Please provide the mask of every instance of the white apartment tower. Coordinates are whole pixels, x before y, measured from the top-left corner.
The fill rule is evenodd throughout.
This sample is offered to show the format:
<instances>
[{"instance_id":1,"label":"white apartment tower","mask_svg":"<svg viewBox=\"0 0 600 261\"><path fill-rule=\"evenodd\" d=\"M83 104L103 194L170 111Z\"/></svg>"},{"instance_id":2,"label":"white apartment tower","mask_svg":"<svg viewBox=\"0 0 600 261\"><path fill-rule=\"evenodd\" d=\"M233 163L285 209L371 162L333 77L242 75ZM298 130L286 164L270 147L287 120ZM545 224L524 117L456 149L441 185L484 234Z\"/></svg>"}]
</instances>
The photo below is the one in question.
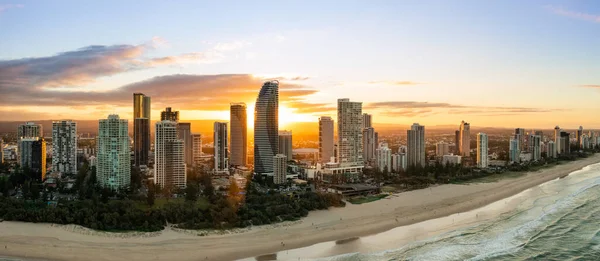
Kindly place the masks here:
<instances>
[{"instance_id":1,"label":"white apartment tower","mask_svg":"<svg viewBox=\"0 0 600 261\"><path fill-rule=\"evenodd\" d=\"M363 120L362 127L363 129L368 128L374 127L372 125L372 115L370 114L364 113L363 116Z\"/></svg>"},{"instance_id":2,"label":"white apartment tower","mask_svg":"<svg viewBox=\"0 0 600 261\"><path fill-rule=\"evenodd\" d=\"M274 183L277 184L284 184L287 180L287 157L283 154L278 154L273 157Z\"/></svg>"},{"instance_id":3,"label":"white apartment tower","mask_svg":"<svg viewBox=\"0 0 600 261\"><path fill-rule=\"evenodd\" d=\"M460 132L459 143L459 151L461 156L465 157L469 157L470 155L470 124L462 120L459 131Z\"/></svg>"},{"instance_id":4,"label":"white apartment tower","mask_svg":"<svg viewBox=\"0 0 600 261\"><path fill-rule=\"evenodd\" d=\"M282 130L281 129L278 133L278 154L282 154L285 155L288 161L293 159L292 135L292 131Z\"/></svg>"},{"instance_id":5,"label":"white apartment tower","mask_svg":"<svg viewBox=\"0 0 600 261\"><path fill-rule=\"evenodd\" d=\"M115 190L124 189L130 185L131 176L130 171L131 159L129 146L128 123L127 119L120 119L118 115L109 115L107 119L103 119L99 120L97 143L97 178L101 187Z\"/></svg>"},{"instance_id":6,"label":"white apartment tower","mask_svg":"<svg viewBox=\"0 0 600 261\"><path fill-rule=\"evenodd\" d=\"M488 138L487 134L483 133L478 133L477 136L477 167L480 168L486 168L489 166L488 155Z\"/></svg>"},{"instance_id":7,"label":"white apartment tower","mask_svg":"<svg viewBox=\"0 0 600 261\"><path fill-rule=\"evenodd\" d=\"M70 120L64 120L62 121L53 121L52 136L52 172L58 172L69 175L77 175L77 123Z\"/></svg>"},{"instance_id":8,"label":"white apartment tower","mask_svg":"<svg viewBox=\"0 0 600 261\"><path fill-rule=\"evenodd\" d=\"M334 122L332 118L327 116L323 116L319 118L319 155L321 163L328 163L334 155Z\"/></svg>"},{"instance_id":9,"label":"white apartment tower","mask_svg":"<svg viewBox=\"0 0 600 261\"><path fill-rule=\"evenodd\" d=\"M530 135L528 140L529 144L529 152L533 153L532 154L532 160L537 161L541 159L541 136L537 135Z\"/></svg>"},{"instance_id":10,"label":"white apartment tower","mask_svg":"<svg viewBox=\"0 0 600 261\"><path fill-rule=\"evenodd\" d=\"M424 135L425 137L425 127L415 122L411 127L411 129L407 131L407 142L408 144L407 149L408 151L407 156L408 166L418 166L416 165L424 166L426 165L425 140Z\"/></svg>"},{"instance_id":11,"label":"white apartment tower","mask_svg":"<svg viewBox=\"0 0 600 261\"><path fill-rule=\"evenodd\" d=\"M449 144L443 141L441 141L436 144L436 156L438 157L442 157L445 155L450 155Z\"/></svg>"},{"instance_id":12,"label":"white apartment tower","mask_svg":"<svg viewBox=\"0 0 600 261\"><path fill-rule=\"evenodd\" d=\"M348 99L338 99L337 109L338 125L338 148L337 161L342 167L363 165L362 130L362 122L363 118L362 111L362 102L352 102Z\"/></svg>"},{"instance_id":13,"label":"white apartment tower","mask_svg":"<svg viewBox=\"0 0 600 261\"><path fill-rule=\"evenodd\" d=\"M227 122L215 122L214 125L214 167L215 171L224 171L228 170L228 143Z\"/></svg>"},{"instance_id":14,"label":"white apartment tower","mask_svg":"<svg viewBox=\"0 0 600 261\"><path fill-rule=\"evenodd\" d=\"M192 136L192 146L193 162L194 162L193 166L200 166L202 160L201 156L203 155L202 150L202 135L198 133L194 133L190 136Z\"/></svg>"},{"instance_id":15,"label":"white apartment tower","mask_svg":"<svg viewBox=\"0 0 600 261\"><path fill-rule=\"evenodd\" d=\"M391 149L389 148L387 143L383 142L379 144L379 146L376 151L376 157L377 167L379 171L387 171L388 173L393 171L392 160L392 156Z\"/></svg>"},{"instance_id":16,"label":"white apartment tower","mask_svg":"<svg viewBox=\"0 0 600 261\"><path fill-rule=\"evenodd\" d=\"M156 123L155 134L155 156L154 183L162 187L169 186L174 186L180 188L185 188L186 184L186 166L184 160L184 141L178 138L177 122L168 120L164 120Z\"/></svg>"}]
</instances>

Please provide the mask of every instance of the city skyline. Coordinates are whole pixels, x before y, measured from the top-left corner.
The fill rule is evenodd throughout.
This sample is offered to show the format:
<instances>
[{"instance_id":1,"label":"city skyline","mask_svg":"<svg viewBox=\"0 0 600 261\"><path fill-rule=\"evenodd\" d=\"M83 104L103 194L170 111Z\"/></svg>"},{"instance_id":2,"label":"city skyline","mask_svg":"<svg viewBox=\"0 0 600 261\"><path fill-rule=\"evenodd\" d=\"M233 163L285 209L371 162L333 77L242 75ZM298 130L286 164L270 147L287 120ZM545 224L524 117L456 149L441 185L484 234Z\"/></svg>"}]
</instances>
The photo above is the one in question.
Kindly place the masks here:
<instances>
[{"instance_id":1,"label":"city skyline","mask_svg":"<svg viewBox=\"0 0 600 261\"><path fill-rule=\"evenodd\" d=\"M255 92L264 81L275 79L280 80L280 124L283 129L291 122L317 122L320 116L330 116L336 121L336 96L363 102L365 112L376 115L377 123L395 123L405 125L418 122L427 126L450 125L465 119L481 127L520 126L528 128L548 128L557 124L555 118L568 130L583 125L590 128L600 128L592 113L600 108L596 101L600 94L600 80L592 73L597 66L593 58L599 54L598 39L593 37L598 29L599 7L585 3L549 1L486 3L471 3L469 9L442 2L393 2L377 6L359 2L348 3L335 14L311 11L312 23L303 18L312 3L271 3L268 8L278 14L268 21L257 21L245 25L256 7L244 2L237 3L249 13L236 13L220 17L210 13L226 13L223 7L215 4L195 5L191 3L166 4L153 1L141 7L133 3L118 3L124 7L135 5L142 13L151 11L181 13L181 17L169 16L160 27L149 17L138 17L137 23L118 23L132 18L126 8L114 11L114 19L107 20L102 17L106 7L85 4L87 13L70 12L71 16L59 16L44 12L50 3L24 1L19 5L0 10L0 24L12 24L0 33L2 38L0 60L0 90L5 94L0 111L0 118L7 121L23 121L52 119L97 120L109 114L118 114L127 119L134 120L130 107L131 93L142 92L153 97L151 122L157 120L163 107L172 106L180 111L182 120L228 120L230 102L246 102L249 119L253 118ZM211 21L210 26L191 26L185 13ZM137 32L119 38L109 30L91 25L105 23L106 27ZM70 10L80 10L84 3L52 3ZM368 46L353 40L356 33L369 40ZM58 29L66 23L72 26L71 35ZM42 46L31 47L27 42L45 42ZM361 24L353 20L357 15L363 18ZM290 17L300 19L303 23L291 22ZM220 31L224 26L241 28ZM433 39L437 43L434 48L429 44Z\"/></svg>"}]
</instances>

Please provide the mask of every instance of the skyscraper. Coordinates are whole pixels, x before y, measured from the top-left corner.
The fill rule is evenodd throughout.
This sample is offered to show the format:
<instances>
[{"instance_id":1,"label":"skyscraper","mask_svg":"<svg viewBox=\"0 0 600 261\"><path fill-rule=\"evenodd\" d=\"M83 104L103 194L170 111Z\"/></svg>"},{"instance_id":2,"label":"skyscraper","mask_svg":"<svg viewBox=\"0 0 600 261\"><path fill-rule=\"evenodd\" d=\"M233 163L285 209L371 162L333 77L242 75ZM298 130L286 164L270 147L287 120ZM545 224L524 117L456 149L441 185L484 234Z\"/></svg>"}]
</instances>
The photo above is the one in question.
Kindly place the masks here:
<instances>
[{"instance_id":1,"label":"skyscraper","mask_svg":"<svg viewBox=\"0 0 600 261\"><path fill-rule=\"evenodd\" d=\"M393 171L392 160L392 156L391 149L389 148L387 143L383 142L381 143L380 143L376 151L376 160L377 164L376 165L378 170L383 172L385 171L389 172Z\"/></svg>"},{"instance_id":2,"label":"skyscraper","mask_svg":"<svg viewBox=\"0 0 600 261\"><path fill-rule=\"evenodd\" d=\"M36 137L43 138L43 129L42 125L38 124L33 123L35 122L27 122L24 124L22 124L18 126L17 137L18 139L25 138L34 138Z\"/></svg>"},{"instance_id":3,"label":"skyscraper","mask_svg":"<svg viewBox=\"0 0 600 261\"><path fill-rule=\"evenodd\" d=\"M364 164L363 156L362 137L362 122L363 118L362 111L362 102L352 102L348 99L338 99L337 111L338 123L338 149L337 162L342 166L355 166Z\"/></svg>"},{"instance_id":4,"label":"skyscraper","mask_svg":"<svg viewBox=\"0 0 600 261\"><path fill-rule=\"evenodd\" d=\"M363 129L368 128L374 127L372 125L372 115L370 114L364 113L363 116L363 120L362 127Z\"/></svg>"},{"instance_id":5,"label":"skyscraper","mask_svg":"<svg viewBox=\"0 0 600 261\"><path fill-rule=\"evenodd\" d=\"M436 155L437 157L441 157L445 155L450 155L449 144L443 141L439 141L441 142L436 143Z\"/></svg>"},{"instance_id":6,"label":"skyscraper","mask_svg":"<svg viewBox=\"0 0 600 261\"><path fill-rule=\"evenodd\" d=\"M108 188L112 190L118 190L126 188L130 185L131 176L130 169L130 155L128 129L128 121L125 119L120 119L118 115L109 115L107 119L103 119L99 120L97 143L97 179L100 186L104 188Z\"/></svg>"},{"instance_id":7,"label":"skyscraper","mask_svg":"<svg viewBox=\"0 0 600 261\"><path fill-rule=\"evenodd\" d=\"M530 135L528 140L529 144L529 152L532 153L532 159L533 161L537 161L541 159L541 136L537 135Z\"/></svg>"},{"instance_id":8,"label":"skyscraper","mask_svg":"<svg viewBox=\"0 0 600 261\"><path fill-rule=\"evenodd\" d=\"M554 141L549 141L547 144L546 149L546 153L548 158L556 158L557 156L557 151L555 147L556 145Z\"/></svg>"},{"instance_id":9,"label":"skyscraper","mask_svg":"<svg viewBox=\"0 0 600 261\"><path fill-rule=\"evenodd\" d=\"M277 184L282 184L286 182L287 180L287 157L282 154L278 154L273 157L273 167L272 167L274 171L274 183Z\"/></svg>"},{"instance_id":10,"label":"skyscraper","mask_svg":"<svg viewBox=\"0 0 600 261\"><path fill-rule=\"evenodd\" d=\"M368 163L372 163L375 159L377 146L374 128L371 127L363 128L362 139L363 154L362 156L364 161Z\"/></svg>"},{"instance_id":11,"label":"skyscraper","mask_svg":"<svg viewBox=\"0 0 600 261\"><path fill-rule=\"evenodd\" d=\"M477 164L478 168L487 168L489 164L488 163L488 138L487 134L483 133L478 133L477 138Z\"/></svg>"},{"instance_id":12,"label":"skyscraper","mask_svg":"<svg viewBox=\"0 0 600 261\"><path fill-rule=\"evenodd\" d=\"M150 140L151 126L150 128L151 120L151 98L141 93L134 93L133 96L133 139L134 163L136 167L144 165L148 165L150 146L151 142Z\"/></svg>"},{"instance_id":13,"label":"skyscraper","mask_svg":"<svg viewBox=\"0 0 600 261\"><path fill-rule=\"evenodd\" d=\"M155 136L155 158L154 183L159 185L162 187L169 186L173 186L181 188L185 188L186 184L186 168L184 158L184 140L178 139L177 122L165 120L156 123Z\"/></svg>"},{"instance_id":14,"label":"skyscraper","mask_svg":"<svg viewBox=\"0 0 600 261\"><path fill-rule=\"evenodd\" d=\"M334 158L334 122L332 118L327 116L323 116L319 118L319 154L321 163L325 163L330 162L332 156Z\"/></svg>"},{"instance_id":15,"label":"skyscraper","mask_svg":"<svg viewBox=\"0 0 600 261\"><path fill-rule=\"evenodd\" d=\"M213 134L214 141L214 167L215 171L227 171L229 166L228 161L228 128L226 122L214 122L214 136Z\"/></svg>"},{"instance_id":16,"label":"skyscraper","mask_svg":"<svg viewBox=\"0 0 600 261\"><path fill-rule=\"evenodd\" d=\"M247 166L247 108L245 103L231 103L230 106L230 155L230 165L235 166Z\"/></svg>"},{"instance_id":17,"label":"skyscraper","mask_svg":"<svg viewBox=\"0 0 600 261\"><path fill-rule=\"evenodd\" d=\"M570 154L571 150L570 145L570 133L565 131L560 130L560 154Z\"/></svg>"},{"instance_id":18,"label":"skyscraper","mask_svg":"<svg viewBox=\"0 0 600 261\"><path fill-rule=\"evenodd\" d=\"M25 137L19 140L19 152L20 165L23 167L27 167L33 172L37 174L42 180L45 178L46 170L46 143L44 139L39 137Z\"/></svg>"},{"instance_id":19,"label":"skyscraper","mask_svg":"<svg viewBox=\"0 0 600 261\"><path fill-rule=\"evenodd\" d=\"M411 127L411 129L407 131L407 146L408 154L407 156L408 166L415 166L419 165L424 167L426 163L425 146L425 137L424 139L425 131L425 127L418 124L419 123L414 123Z\"/></svg>"},{"instance_id":20,"label":"skyscraper","mask_svg":"<svg viewBox=\"0 0 600 261\"><path fill-rule=\"evenodd\" d=\"M52 138L53 153L52 154L52 172L58 172L69 175L77 175L77 123L69 120L64 120L62 121L53 121Z\"/></svg>"},{"instance_id":21,"label":"skyscraper","mask_svg":"<svg viewBox=\"0 0 600 261\"><path fill-rule=\"evenodd\" d=\"M461 134L460 130L456 130L455 133L455 144L454 153L458 155L459 153L460 155L460 132Z\"/></svg>"},{"instance_id":22,"label":"skyscraper","mask_svg":"<svg viewBox=\"0 0 600 261\"><path fill-rule=\"evenodd\" d=\"M279 81L270 81L264 83L260 91L255 104L254 135L254 172L258 174L262 174L273 175L273 160L278 151L278 126L279 90Z\"/></svg>"},{"instance_id":23,"label":"skyscraper","mask_svg":"<svg viewBox=\"0 0 600 261\"><path fill-rule=\"evenodd\" d=\"M519 150L520 152L524 152L528 150L527 140L527 136L525 132L525 129L521 128L516 128L515 131L515 136L519 141L519 146L520 146Z\"/></svg>"},{"instance_id":24,"label":"skyscraper","mask_svg":"<svg viewBox=\"0 0 600 261\"><path fill-rule=\"evenodd\" d=\"M0 138L0 163L4 163L4 145L3 140L4 139Z\"/></svg>"},{"instance_id":25,"label":"skyscraper","mask_svg":"<svg viewBox=\"0 0 600 261\"><path fill-rule=\"evenodd\" d=\"M293 150L292 135L292 131L282 130L278 132L278 154L282 154L286 156L288 161L292 160L293 158Z\"/></svg>"},{"instance_id":26,"label":"skyscraper","mask_svg":"<svg viewBox=\"0 0 600 261\"><path fill-rule=\"evenodd\" d=\"M161 112L161 121L165 121L166 120L176 122L180 121L179 120L179 111L172 111L172 108L170 107L166 107L164 111Z\"/></svg>"},{"instance_id":27,"label":"skyscraper","mask_svg":"<svg viewBox=\"0 0 600 261\"><path fill-rule=\"evenodd\" d=\"M185 162L187 166L193 166L193 150L191 128L191 123L184 123L182 122L178 123L178 138L184 141L184 154Z\"/></svg>"},{"instance_id":28,"label":"skyscraper","mask_svg":"<svg viewBox=\"0 0 600 261\"><path fill-rule=\"evenodd\" d=\"M202 135L198 133L194 133L192 134L193 158L193 166L198 166L201 164L202 148Z\"/></svg>"},{"instance_id":29,"label":"skyscraper","mask_svg":"<svg viewBox=\"0 0 600 261\"><path fill-rule=\"evenodd\" d=\"M576 147L580 149L582 149L581 145L582 143L583 128L581 125L576 131Z\"/></svg>"},{"instance_id":30,"label":"skyscraper","mask_svg":"<svg viewBox=\"0 0 600 261\"><path fill-rule=\"evenodd\" d=\"M561 130L559 126L556 126L554 129L554 140L556 153L557 155L561 153L561 147L560 134Z\"/></svg>"},{"instance_id":31,"label":"skyscraper","mask_svg":"<svg viewBox=\"0 0 600 261\"><path fill-rule=\"evenodd\" d=\"M464 121L462 121L459 129L460 133L460 137L459 146L460 155L464 157L469 157L470 155L470 124Z\"/></svg>"},{"instance_id":32,"label":"skyscraper","mask_svg":"<svg viewBox=\"0 0 600 261\"><path fill-rule=\"evenodd\" d=\"M511 138L509 144L509 160L512 162L520 162L520 154L519 135L513 135L515 136Z\"/></svg>"}]
</instances>

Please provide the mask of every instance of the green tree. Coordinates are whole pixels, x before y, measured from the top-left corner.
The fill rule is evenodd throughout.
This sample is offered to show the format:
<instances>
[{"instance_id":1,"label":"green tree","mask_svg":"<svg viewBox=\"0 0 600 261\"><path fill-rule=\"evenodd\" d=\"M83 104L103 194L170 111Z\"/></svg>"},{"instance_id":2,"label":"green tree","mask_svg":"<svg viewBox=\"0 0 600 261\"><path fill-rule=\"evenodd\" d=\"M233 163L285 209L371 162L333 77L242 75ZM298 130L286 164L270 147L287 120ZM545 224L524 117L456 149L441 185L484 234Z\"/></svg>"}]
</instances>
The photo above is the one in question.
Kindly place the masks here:
<instances>
[{"instance_id":1,"label":"green tree","mask_svg":"<svg viewBox=\"0 0 600 261\"><path fill-rule=\"evenodd\" d=\"M188 184L185 189L185 200L188 201L196 201L198 198L198 187L196 184L192 183L193 184Z\"/></svg>"}]
</instances>

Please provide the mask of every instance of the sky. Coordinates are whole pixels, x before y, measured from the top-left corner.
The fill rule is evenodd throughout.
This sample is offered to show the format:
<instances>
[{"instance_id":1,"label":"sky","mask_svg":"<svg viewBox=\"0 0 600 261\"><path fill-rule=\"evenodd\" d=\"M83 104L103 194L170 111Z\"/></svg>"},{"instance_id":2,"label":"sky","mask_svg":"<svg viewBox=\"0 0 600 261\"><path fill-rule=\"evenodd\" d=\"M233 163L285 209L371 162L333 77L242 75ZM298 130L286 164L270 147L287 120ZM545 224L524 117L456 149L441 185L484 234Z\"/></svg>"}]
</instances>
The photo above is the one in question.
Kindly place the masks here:
<instances>
[{"instance_id":1,"label":"sky","mask_svg":"<svg viewBox=\"0 0 600 261\"><path fill-rule=\"evenodd\" d=\"M600 96L600 2L591 0L549 1L447 1L411 0L391 1L65 1L34 1L0 0L0 121L17 121L55 119L95 120L117 112L122 118L132 118L132 92L141 92L152 97L153 119L157 119L166 106L180 111L181 120L228 120L229 102L247 102L251 120L254 102L263 81L275 79L280 81L280 123L317 121L319 116L336 116L336 99L343 98L363 102L363 112L373 114L373 122L394 124L457 125L464 119L473 126L550 128L554 126L599 128Z\"/></svg>"}]
</instances>

